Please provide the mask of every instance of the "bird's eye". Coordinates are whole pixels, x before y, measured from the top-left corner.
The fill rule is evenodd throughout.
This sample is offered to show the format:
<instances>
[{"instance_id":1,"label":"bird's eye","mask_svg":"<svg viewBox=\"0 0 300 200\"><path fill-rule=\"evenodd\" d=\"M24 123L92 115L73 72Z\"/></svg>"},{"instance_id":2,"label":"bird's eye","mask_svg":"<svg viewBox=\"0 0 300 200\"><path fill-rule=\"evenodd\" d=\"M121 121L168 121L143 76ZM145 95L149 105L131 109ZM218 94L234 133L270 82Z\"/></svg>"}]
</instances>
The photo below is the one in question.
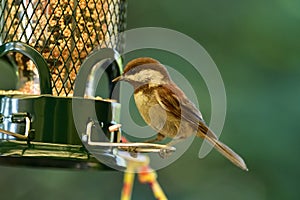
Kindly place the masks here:
<instances>
[{"instance_id":1,"label":"bird's eye","mask_svg":"<svg viewBox=\"0 0 300 200\"><path fill-rule=\"evenodd\" d=\"M134 68L130 70L127 72L128 75L132 75L136 73L136 69Z\"/></svg>"}]
</instances>

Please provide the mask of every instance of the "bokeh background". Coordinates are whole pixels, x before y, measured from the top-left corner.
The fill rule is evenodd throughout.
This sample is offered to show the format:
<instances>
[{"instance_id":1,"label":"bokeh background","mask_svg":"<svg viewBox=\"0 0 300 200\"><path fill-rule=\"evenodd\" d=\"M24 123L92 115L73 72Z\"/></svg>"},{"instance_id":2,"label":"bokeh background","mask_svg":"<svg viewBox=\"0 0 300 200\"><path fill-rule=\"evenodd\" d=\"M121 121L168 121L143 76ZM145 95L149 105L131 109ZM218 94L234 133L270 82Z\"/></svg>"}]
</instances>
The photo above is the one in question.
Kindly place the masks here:
<instances>
[{"instance_id":1,"label":"bokeh background","mask_svg":"<svg viewBox=\"0 0 300 200\"><path fill-rule=\"evenodd\" d=\"M150 26L169 28L184 33L199 42L211 56L217 65L224 81L227 97L227 116L221 139L225 143L232 147L244 157L251 171L245 172L237 168L214 151L203 159L198 159L198 153L201 140L195 140L187 152L179 159L171 165L158 171L159 180L169 199L192 200L196 199L215 200L219 199L268 200L279 200L283 199L292 200L300 199L299 183L300 177L300 131L300 11L300 2L295 0L269 0L264 1L256 0L249 1L227 0L189 0L185 1L163 0L128 0L128 10L127 29ZM113 171L82 171L9 167L0 166L0 199L60 200L65 199L80 200L119 199L121 193L123 173ZM204 117L209 119L210 113L210 100L204 85L199 84L200 77L188 75L188 69L186 74L190 79L192 85L199 85L198 99L201 99L200 106ZM136 181L133 192L133 199L155 199L147 185L140 184ZM185 67L177 64L171 56L164 57L164 61L177 68Z\"/></svg>"}]
</instances>

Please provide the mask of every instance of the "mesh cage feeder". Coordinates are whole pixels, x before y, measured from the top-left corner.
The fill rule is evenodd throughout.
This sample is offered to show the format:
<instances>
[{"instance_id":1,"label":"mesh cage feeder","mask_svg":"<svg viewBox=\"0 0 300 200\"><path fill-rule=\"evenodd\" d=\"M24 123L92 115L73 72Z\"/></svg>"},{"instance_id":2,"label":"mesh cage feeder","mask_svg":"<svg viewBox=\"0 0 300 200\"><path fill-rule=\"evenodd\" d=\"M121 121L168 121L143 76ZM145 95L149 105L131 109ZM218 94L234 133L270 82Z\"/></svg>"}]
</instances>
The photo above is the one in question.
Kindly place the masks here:
<instances>
[{"instance_id":1,"label":"mesh cage feeder","mask_svg":"<svg viewBox=\"0 0 300 200\"><path fill-rule=\"evenodd\" d=\"M36 49L44 58L47 61L51 75L52 89L53 95L58 96L68 96L73 94L74 84L76 76L83 61L90 52L96 48L110 48L114 49L118 52L122 52L122 38L119 34L124 31L125 23L125 18L126 0L1 0L0 7L0 44L13 41L18 41L26 43ZM22 92L39 94L38 75L32 62L21 54L15 54L14 58L19 67L20 74L22 81L22 85L20 89Z\"/></svg>"},{"instance_id":2,"label":"mesh cage feeder","mask_svg":"<svg viewBox=\"0 0 300 200\"><path fill-rule=\"evenodd\" d=\"M98 74L108 61L110 65L104 69L108 79L105 85L110 94L114 85L110 81L121 73L122 65L120 61L115 59L122 50L123 41L120 33L124 31L126 4L126 0L5 0L1 0L0 5L0 57L10 59L12 67L19 78L18 86L12 91L0 91L0 163L6 165L20 165L87 169L85 168L105 169L109 167L100 163L86 148L83 144L87 127L92 121L95 125L91 129L92 134L100 131L104 132L106 138L92 138L106 143L117 142L120 133L111 134L108 130L109 125L117 123L121 105L109 99L105 100L92 97L85 98L85 95L91 96L96 90L93 76ZM97 152L104 157L108 164L123 165L118 163L120 159L112 151L111 147L98 148ZM107 51L109 56L105 59L92 57L100 51ZM78 84L78 90L74 89L80 78L88 83L83 85ZM76 79L78 74L82 74L78 81ZM74 105L79 105L74 113ZM96 112L95 116L90 115Z\"/></svg>"}]
</instances>

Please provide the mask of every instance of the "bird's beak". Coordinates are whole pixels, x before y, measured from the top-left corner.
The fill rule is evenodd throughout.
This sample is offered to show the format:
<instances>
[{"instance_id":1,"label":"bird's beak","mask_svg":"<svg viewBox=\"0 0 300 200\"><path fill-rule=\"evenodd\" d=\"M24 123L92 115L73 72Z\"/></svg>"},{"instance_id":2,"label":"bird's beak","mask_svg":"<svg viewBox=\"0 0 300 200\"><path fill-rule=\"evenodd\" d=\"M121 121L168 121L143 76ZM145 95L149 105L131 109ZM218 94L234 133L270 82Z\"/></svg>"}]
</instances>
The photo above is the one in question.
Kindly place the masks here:
<instances>
[{"instance_id":1,"label":"bird's beak","mask_svg":"<svg viewBox=\"0 0 300 200\"><path fill-rule=\"evenodd\" d=\"M120 76L119 76L112 80L112 82L117 82L123 79L123 75L122 75Z\"/></svg>"}]
</instances>

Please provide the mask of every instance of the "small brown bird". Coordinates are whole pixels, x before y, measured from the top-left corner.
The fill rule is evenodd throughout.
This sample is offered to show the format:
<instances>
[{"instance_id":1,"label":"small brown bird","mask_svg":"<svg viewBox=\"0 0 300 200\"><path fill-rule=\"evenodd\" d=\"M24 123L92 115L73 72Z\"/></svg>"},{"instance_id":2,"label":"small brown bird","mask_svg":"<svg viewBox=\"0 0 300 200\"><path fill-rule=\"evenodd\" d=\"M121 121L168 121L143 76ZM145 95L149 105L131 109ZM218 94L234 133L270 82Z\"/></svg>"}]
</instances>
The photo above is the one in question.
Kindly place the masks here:
<instances>
[{"instance_id":1,"label":"small brown bird","mask_svg":"<svg viewBox=\"0 0 300 200\"><path fill-rule=\"evenodd\" d=\"M218 140L217 136L209 128L205 123L200 112L191 101L187 98L183 92L171 79L165 67L158 60L146 57L144 58L138 58L131 61L125 66L124 73L112 81L117 81L121 80L129 82L134 88L134 97L136 105L142 117L148 125L158 132L156 139L150 142L160 141L166 137L174 138L171 144L177 143L177 142L190 136L194 133L199 137L208 140L210 144L233 163L244 170L248 170L246 165L242 158L227 146Z\"/></svg>"}]
</instances>

